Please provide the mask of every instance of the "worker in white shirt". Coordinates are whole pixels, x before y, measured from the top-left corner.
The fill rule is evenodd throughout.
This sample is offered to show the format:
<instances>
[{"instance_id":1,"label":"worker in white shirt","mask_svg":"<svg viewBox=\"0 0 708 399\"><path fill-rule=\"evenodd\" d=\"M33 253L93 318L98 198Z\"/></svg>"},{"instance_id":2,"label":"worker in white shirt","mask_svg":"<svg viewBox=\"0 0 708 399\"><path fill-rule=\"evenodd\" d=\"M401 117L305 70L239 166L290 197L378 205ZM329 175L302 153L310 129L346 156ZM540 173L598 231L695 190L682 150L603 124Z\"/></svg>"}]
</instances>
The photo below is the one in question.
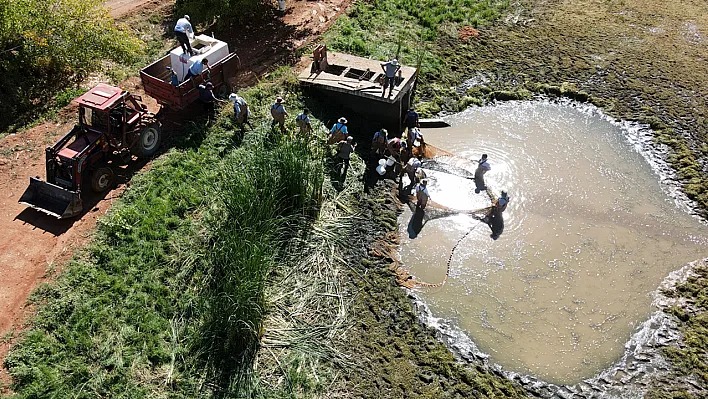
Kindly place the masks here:
<instances>
[{"instance_id":1,"label":"worker in white shirt","mask_svg":"<svg viewBox=\"0 0 708 399\"><path fill-rule=\"evenodd\" d=\"M250 111L247 103L244 98L235 93L231 93L229 96L229 100L233 103L234 115L235 122L239 125L242 130L243 130L244 125L248 125L253 130L253 126L249 123Z\"/></svg>"},{"instance_id":2,"label":"worker in white shirt","mask_svg":"<svg viewBox=\"0 0 708 399\"><path fill-rule=\"evenodd\" d=\"M419 158L415 157L411 157L407 163L404 170L407 174L409 178L410 182L411 188L418 182L418 171L422 164Z\"/></svg>"},{"instance_id":3,"label":"worker in white shirt","mask_svg":"<svg viewBox=\"0 0 708 399\"><path fill-rule=\"evenodd\" d=\"M424 210L427 205L428 201L431 198L427 189L427 180L423 179L416 189L416 200L417 198L416 208L419 209Z\"/></svg>"},{"instance_id":4,"label":"worker in white shirt","mask_svg":"<svg viewBox=\"0 0 708 399\"><path fill-rule=\"evenodd\" d=\"M184 17L178 20L174 29L175 35L182 49L184 54L194 55L194 52L191 46L190 41L188 34L194 34L193 29L191 24L189 15L184 15Z\"/></svg>"},{"instance_id":5,"label":"worker in white shirt","mask_svg":"<svg viewBox=\"0 0 708 399\"><path fill-rule=\"evenodd\" d=\"M387 87L389 87L389 97L392 96L395 85L396 75L399 71L401 67L396 58L394 58L389 61L385 63L380 64L385 74L382 95L383 98Z\"/></svg>"}]
</instances>

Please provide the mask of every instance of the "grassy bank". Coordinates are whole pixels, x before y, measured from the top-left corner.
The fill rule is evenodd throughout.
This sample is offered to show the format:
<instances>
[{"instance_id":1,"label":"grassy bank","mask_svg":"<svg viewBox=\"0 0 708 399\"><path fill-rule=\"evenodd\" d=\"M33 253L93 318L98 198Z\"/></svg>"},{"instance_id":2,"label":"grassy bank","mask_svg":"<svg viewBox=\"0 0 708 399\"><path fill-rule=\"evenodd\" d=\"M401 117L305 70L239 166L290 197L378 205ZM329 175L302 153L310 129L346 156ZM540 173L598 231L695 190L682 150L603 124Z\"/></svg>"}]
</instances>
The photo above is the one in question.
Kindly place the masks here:
<instances>
[{"instance_id":1,"label":"grassy bank","mask_svg":"<svg viewBox=\"0 0 708 399\"><path fill-rule=\"evenodd\" d=\"M55 282L40 287L31 298L38 309L30 327L5 360L17 397L71 396L76 397L209 397L248 391L253 381L251 372L265 319L273 304L265 292L273 276L299 265L293 259L314 255L307 246L288 245L309 238L318 218L318 210L323 198L323 153L317 144L305 138L285 138L273 133L260 110L280 90L286 91L288 78L245 92L256 113L255 129L242 137L232 125L229 107L212 123L202 120L190 123L173 147L146 172L135 177L118 205L101 221L94 242L68 265Z\"/></svg>"}]
</instances>

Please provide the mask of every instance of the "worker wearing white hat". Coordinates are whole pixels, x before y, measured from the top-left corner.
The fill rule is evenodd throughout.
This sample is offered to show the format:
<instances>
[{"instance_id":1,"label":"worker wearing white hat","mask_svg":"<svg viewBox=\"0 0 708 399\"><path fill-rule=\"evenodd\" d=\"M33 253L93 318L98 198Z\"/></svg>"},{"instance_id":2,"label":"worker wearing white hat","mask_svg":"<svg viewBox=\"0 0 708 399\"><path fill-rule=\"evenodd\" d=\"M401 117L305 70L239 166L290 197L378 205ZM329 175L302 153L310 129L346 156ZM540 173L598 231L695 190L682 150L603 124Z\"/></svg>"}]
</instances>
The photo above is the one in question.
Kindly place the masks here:
<instances>
[{"instance_id":1,"label":"worker wearing white hat","mask_svg":"<svg viewBox=\"0 0 708 399\"><path fill-rule=\"evenodd\" d=\"M270 111L273 118L272 126L278 124L282 133L284 134L286 133L285 126L285 120L288 114L284 106L284 100L281 96L277 96L274 104L271 105Z\"/></svg>"},{"instance_id":2,"label":"worker wearing white hat","mask_svg":"<svg viewBox=\"0 0 708 399\"><path fill-rule=\"evenodd\" d=\"M387 87L390 87L389 93L389 97L392 97L393 91L395 85L396 75L399 71L401 67L396 58L394 58L389 61L381 64L381 66L385 74L384 85L383 84L382 98L385 94Z\"/></svg>"},{"instance_id":3,"label":"worker wearing white hat","mask_svg":"<svg viewBox=\"0 0 708 399\"><path fill-rule=\"evenodd\" d=\"M348 129L346 125L348 122L346 118L340 117L336 123L332 127L329 133L328 140L329 144L337 143L345 139L348 135Z\"/></svg>"}]
</instances>

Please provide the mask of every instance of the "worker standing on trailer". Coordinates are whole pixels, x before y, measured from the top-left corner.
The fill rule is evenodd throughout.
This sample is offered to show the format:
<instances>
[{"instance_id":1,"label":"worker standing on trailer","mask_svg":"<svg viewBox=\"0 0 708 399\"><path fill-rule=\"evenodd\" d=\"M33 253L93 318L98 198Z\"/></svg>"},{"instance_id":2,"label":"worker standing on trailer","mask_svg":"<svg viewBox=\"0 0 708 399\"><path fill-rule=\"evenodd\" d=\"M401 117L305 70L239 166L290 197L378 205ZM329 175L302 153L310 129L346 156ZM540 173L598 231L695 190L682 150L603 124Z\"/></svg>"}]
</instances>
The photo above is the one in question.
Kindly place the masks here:
<instances>
[{"instance_id":1,"label":"worker standing on trailer","mask_svg":"<svg viewBox=\"0 0 708 399\"><path fill-rule=\"evenodd\" d=\"M189 68L188 72L185 76L184 81L188 80L189 78L198 76L204 73L209 73L210 69L209 62L207 58L203 58L200 62L196 62ZM206 71L203 69L206 68Z\"/></svg>"},{"instance_id":2,"label":"worker standing on trailer","mask_svg":"<svg viewBox=\"0 0 708 399\"><path fill-rule=\"evenodd\" d=\"M189 15L184 15L184 17L178 20L174 29L175 35L182 49L184 54L194 55L194 52L191 46L190 41L188 34L193 34L194 32L191 24Z\"/></svg>"},{"instance_id":3,"label":"worker standing on trailer","mask_svg":"<svg viewBox=\"0 0 708 399\"><path fill-rule=\"evenodd\" d=\"M279 125L281 133L286 134L285 125L285 120L288 114L284 106L284 101L281 96L277 96L274 104L271 105L270 110L273 121L271 127L276 123Z\"/></svg>"},{"instance_id":4,"label":"worker standing on trailer","mask_svg":"<svg viewBox=\"0 0 708 399\"><path fill-rule=\"evenodd\" d=\"M297 125L300 129L300 134L307 134L312 132L312 128L311 123L309 116L310 112L308 108L303 108L302 113L297 116L295 121Z\"/></svg>"},{"instance_id":5,"label":"worker standing on trailer","mask_svg":"<svg viewBox=\"0 0 708 399\"><path fill-rule=\"evenodd\" d=\"M396 58L394 58L389 61L385 63L381 63L381 66L385 74L382 95L383 98L385 96L386 88L390 87L389 93L389 97L392 96L395 85L396 75L399 71L401 67Z\"/></svg>"},{"instance_id":6,"label":"worker standing on trailer","mask_svg":"<svg viewBox=\"0 0 708 399\"><path fill-rule=\"evenodd\" d=\"M417 187L416 190L416 197L417 201L416 205L416 209L424 210L426 208L428 201L431 198L427 189L427 179L423 179Z\"/></svg>"},{"instance_id":7,"label":"worker standing on trailer","mask_svg":"<svg viewBox=\"0 0 708 399\"><path fill-rule=\"evenodd\" d=\"M475 193L479 193L482 191L486 190L486 184L484 179L484 175L491 170L491 167L487 160L488 157L487 154L482 154L482 158L478 161L478 166L475 171L474 179L476 186Z\"/></svg>"}]
</instances>

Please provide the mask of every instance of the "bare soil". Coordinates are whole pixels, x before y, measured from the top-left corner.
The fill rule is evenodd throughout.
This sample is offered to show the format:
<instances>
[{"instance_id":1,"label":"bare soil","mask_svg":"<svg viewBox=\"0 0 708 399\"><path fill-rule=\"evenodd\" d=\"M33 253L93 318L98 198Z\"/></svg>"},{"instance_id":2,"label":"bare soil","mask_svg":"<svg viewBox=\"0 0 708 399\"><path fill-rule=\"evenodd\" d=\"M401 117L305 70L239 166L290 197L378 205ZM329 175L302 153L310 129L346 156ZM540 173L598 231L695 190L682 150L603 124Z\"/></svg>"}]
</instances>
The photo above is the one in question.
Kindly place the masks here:
<instances>
[{"instance_id":1,"label":"bare soil","mask_svg":"<svg viewBox=\"0 0 708 399\"><path fill-rule=\"evenodd\" d=\"M129 16L137 12L141 11L143 12L150 9L155 8L166 3L173 3L173 1L157 0L107 0L104 4L112 17L117 19Z\"/></svg>"},{"instance_id":2,"label":"bare soil","mask_svg":"<svg viewBox=\"0 0 708 399\"><path fill-rule=\"evenodd\" d=\"M44 150L72 128L76 117L76 106L70 105L61 111L57 118L0 140L0 174L4 177L0 183L0 294L0 359L4 358L13 343L12 336L21 329L30 309L27 305L27 298L37 285L51 277L77 250L88 243L99 217L107 212L129 183L131 175L150 164L142 162L129 165L118 172L118 185L104 196L85 198L85 212L79 217L62 221L19 205L18 200L29 184L29 176L46 177ZM316 1L288 1L285 15L277 18L267 14L262 21L254 22L239 29L239 33L222 39L228 42L231 50L237 52L242 62L242 70L231 82L234 89L254 83L279 63L296 62L295 51L311 42L327 29L346 8L352 0L328 0ZM127 20L155 12L166 13L172 0L108 0L106 4L114 18ZM139 78L131 78L119 85L141 96L151 111L157 112L160 106L142 91ZM163 135L169 136L174 126L179 126L174 114L162 114ZM0 382L7 381L6 369L0 369Z\"/></svg>"}]
</instances>

